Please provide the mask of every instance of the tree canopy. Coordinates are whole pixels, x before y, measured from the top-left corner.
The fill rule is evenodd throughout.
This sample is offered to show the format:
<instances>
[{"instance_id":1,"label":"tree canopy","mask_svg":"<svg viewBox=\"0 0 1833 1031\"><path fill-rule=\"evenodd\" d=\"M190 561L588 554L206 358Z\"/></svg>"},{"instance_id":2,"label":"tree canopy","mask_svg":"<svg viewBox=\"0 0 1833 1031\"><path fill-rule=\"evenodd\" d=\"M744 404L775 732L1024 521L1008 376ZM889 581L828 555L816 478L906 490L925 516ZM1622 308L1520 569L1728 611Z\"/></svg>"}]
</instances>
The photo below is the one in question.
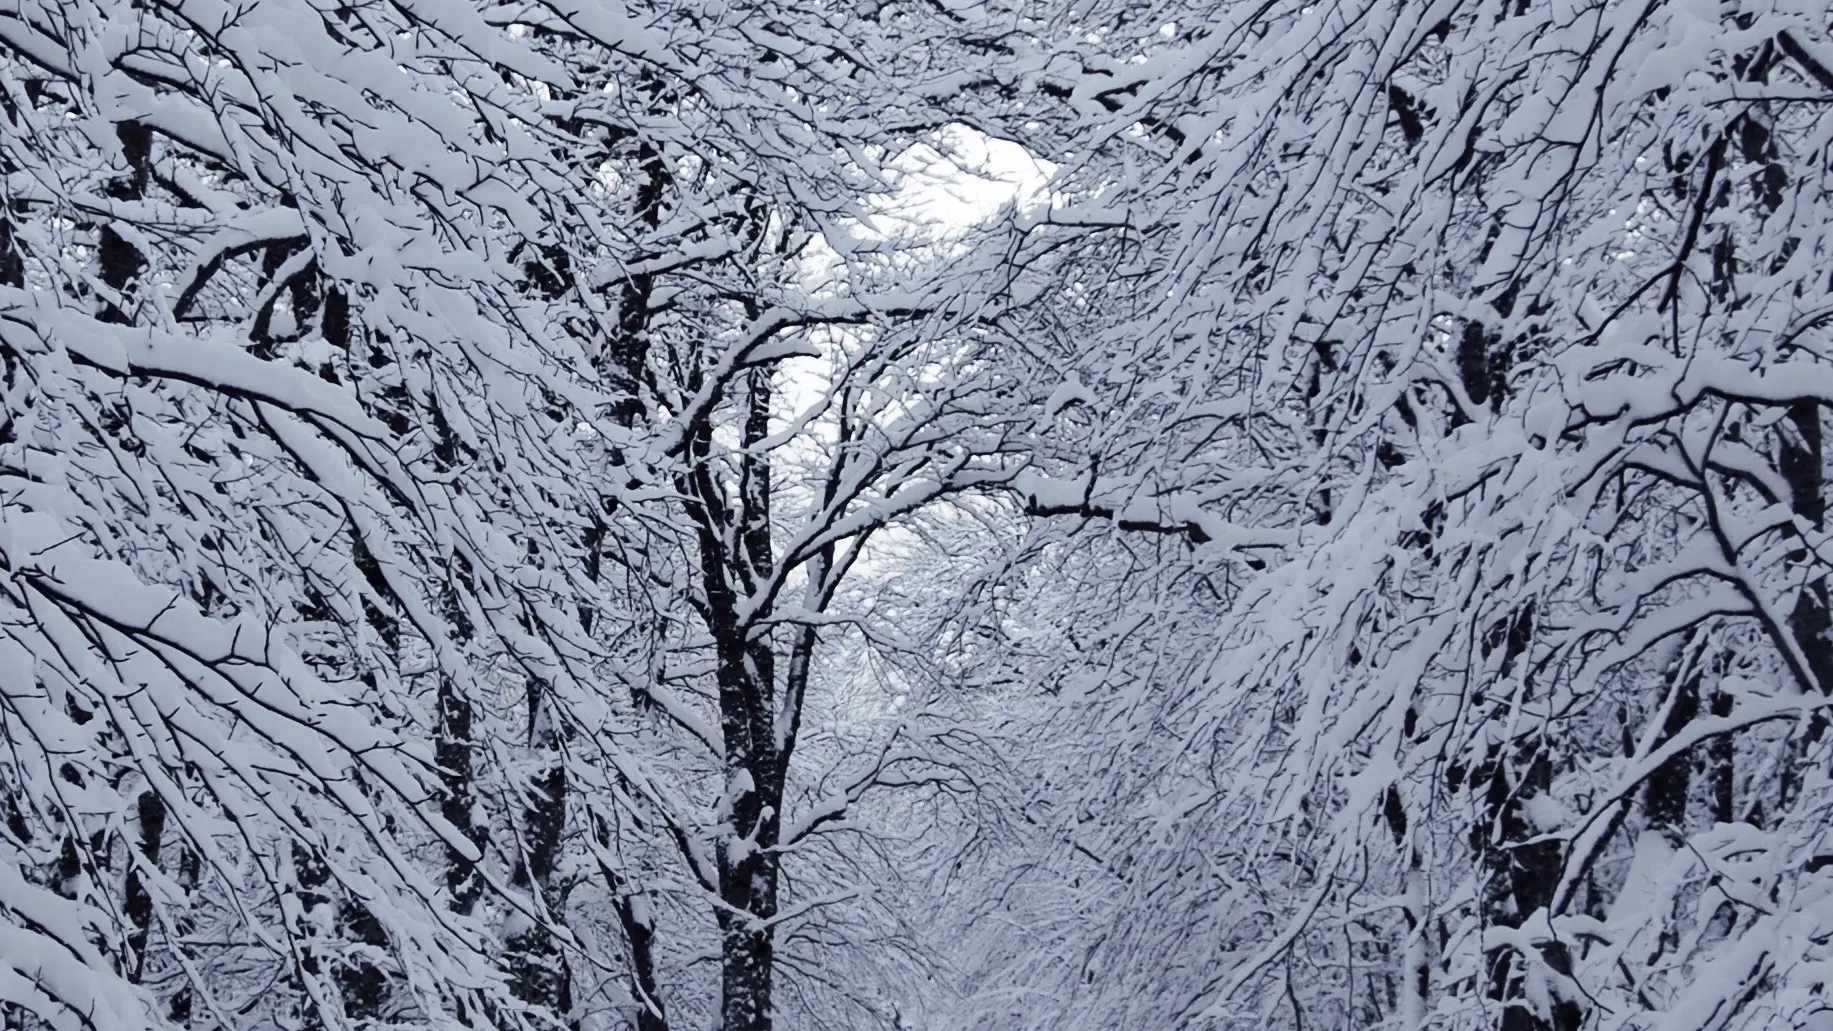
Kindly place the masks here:
<instances>
[{"instance_id":1,"label":"tree canopy","mask_svg":"<svg viewBox=\"0 0 1833 1031\"><path fill-rule=\"evenodd\" d=\"M785 2L770 0L0 0L0 1015L7 1031L1026 1029L1809 1029L1833 1026L1833 648L1825 413L1833 392L1833 13L1797 0L1176 0Z\"/></svg>"}]
</instances>

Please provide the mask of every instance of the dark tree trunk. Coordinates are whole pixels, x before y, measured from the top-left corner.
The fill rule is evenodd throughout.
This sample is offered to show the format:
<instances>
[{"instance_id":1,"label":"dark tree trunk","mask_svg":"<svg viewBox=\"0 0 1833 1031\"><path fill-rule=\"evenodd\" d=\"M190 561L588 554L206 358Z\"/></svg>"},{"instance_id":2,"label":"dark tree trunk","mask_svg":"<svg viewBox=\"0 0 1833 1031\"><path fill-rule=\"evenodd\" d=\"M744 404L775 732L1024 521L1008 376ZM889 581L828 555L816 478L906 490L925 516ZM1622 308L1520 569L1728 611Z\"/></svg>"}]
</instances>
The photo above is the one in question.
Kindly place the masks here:
<instances>
[{"instance_id":1,"label":"dark tree trunk","mask_svg":"<svg viewBox=\"0 0 1833 1031\"><path fill-rule=\"evenodd\" d=\"M747 623L738 616L738 589L750 590L772 572L769 469L752 449L768 430L769 374L761 369L747 377L748 394L736 498L731 511L706 462L711 432L703 427L695 444L695 463L683 486L693 500L688 509L696 525L709 628L714 639L726 786L716 847L722 975L721 1031L771 1031L774 963L774 919L778 904L780 815L790 737L779 739L775 652L767 634L751 639Z\"/></svg>"},{"instance_id":2,"label":"dark tree trunk","mask_svg":"<svg viewBox=\"0 0 1833 1031\"><path fill-rule=\"evenodd\" d=\"M654 933L653 914L646 910L637 912L638 898L627 894L618 900L619 919L628 941L632 971L632 983L639 1006L637 1017L637 1031L668 1031L668 1020L655 970L653 947Z\"/></svg>"},{"instance_id":3,"label":"dark tree trunk","mask_svg":"<svg viewBox=\"0 0 1833 1031\"><path fill-rule=\"evenodd\" d=\"M611 827L601 820L598 824L597 834L601 848L600 866L608 891L612 894L620 925L625 935L631 967L630 980L632 994L637 1003L636 1031L668 1031L668 1018L656 971L654 949L655 929L654 914L646 898L633 889L628 879L605 859L612 851Z\"/></svg>"},{"instance_id":4,"label":"dark tree trunk","mask_svg":"<svg viewBox=\"0 0 1833 1031\"><path fill-rule=\"evenodd\" d=\"M1716 736L1709 743L1704 753L1713 817L1715 823L1728 824L1737 820L1735 790L1735 736L1729 733ZM1727 717L1731 715L1733 704L1732 695L1722 691L1713 691L1710 712L1715 717Z\"/></svg>"},{"instance_id":5,"label":"dark tree trunk","mask_svg":"<svg viewBox=\"0 0 1833 1031\"><path fill-rule=\"evenodd\" d=\"M382 1018L390 995L390 979L382 967L367 955L359 955L351 960L337 964L334 974L345 1015L351 1021L362 1023L374 1022ZM386 949L388 942L384 929L367 907L353 900L344 900L338 907L338 934L345 942L353 942L379 950Z\"/></svg>"},{"instance_id":6,"label":"dark tree trunk","mask_svg":"<svg viewBox=\"0 0 1833 1031\"><path fill-rule=\"evenodd\" d=\"M727 760L731 813L718 847L719 889L725 906L720 915L722 966L722 1031L771 1031L774 960L774 928L770 923L776 916L779 866L777 852L781 789L777 782L775 750L766 721L754 721L746 748ZM743 683L741 688L753 702L768 702L771 693L764 689L769 668L754 672L759 679ZM744 716L770 711L765 705L746 705Z\"/></svg>"},{"instance_id":7,"label":"dark tree trunk","mask_svg":"<svg viewBox=\"0 0 1833 1031\"><path fill-rule=\"evenodd\" d=\"M1485 924L1518 929L1536 912L1553 908L1563 866L1563 848L1559 840L1542 840L1527 811L1533 798L1551 789L1553 766L1548 741L1541 737L1493 746L1472 780L1484 792L1479 801L1480 823L1473 829L1472 844L1482 872L1480 903ZM1576 1031L1583 1019L1582 1007L1556 986L1550 993L1545 1013L1530 1001L1525 990L1528 964L1537 960L1557 975L1569 977L1573 968L1568 946L1555 941L1538 947L1531 957L1510 946L1499 946L1486 952L1487 997L1500 1006L1499 1031ZM1484 642L1484 656L1503 650L1496 677L1504 682L1528 656L1535 632L1535 607L1529 603L1491 630ZM1531 676L1523 685L1524 700L1531 696Z\"/></svg>"},{"instance_id":8,"label":"dark tree trunk","mask_svg":"<svg viewBox=\"0 0 1833 1031\"><path fill-rule=\"evenodd\" d=\"M476 817L474 710L472 701L446 670L439 671L436 692L435 760L440 769L442 818L481 851L487 832ZM444 620L456 641L462 644L472 641L476 630L460 601L461 591L470 594L476 587L468 561L454 552L441 602ZM483 882L475 863L449 845L445 850L448 905L459 914L471 913L482 893ZM435 439L433 454L436 469L443 474L458 471L463 450L446 417L435 407L431 421Z\"/></svg>"},{"instance_id":9,"label":"dark tree trunk","mask_svg":"<svg viewBox=\"0 0 1833 1031\"><path fill-rule=\"evenodd\" d=\"M636 1031L668 1031L668 1016L657 975L654 948L656 932L654 912L647 899L608 858L615 853L612 826L601 817L594 815L595 831L600 848L599 866L625 936L630 964L630 985L632 996L637 1004ZM620 782L620 788L628 787Z\"/></svg>"},{"instance_id":10,"label":"dark tree trunk","mask_svg":"<svg viewBox=\"0 0 1833 1031\"><path fill-rule=\"evenodd\" d=\"M1562 869L1560 842L1553 840L1527 843L1537 835L1525 812L1530 798L1551 786L1551 763L1542 749L1510 758L1498 749L1480 773L1486 786L1482 806L1491 823L1478 831L1487 837L1476 844L1485 874L1482 902L1486 924L1518 929L1534 913L1552 905ZM1526 998L1526 965L1534 959L1507 945L1487 951L1488 997L1501 1006L1498 1031L1578 1031L1584 1014L1580 1006L1557 989L1551 993L1548 1012L1541 1012ZM1557 975L1570 976L1572 968L1568 946L1556 942L1538 947L1538 959Z\"/></svg>"},{"instance_id":11,"label":"dark tree trunk","mask_svg":"<svg viewBox=\"0 0 1833 1031\"><path fill-rule=\"evenodd\" d=\"M127 974L131 983L140 983L143 978L153 913L153 901L136 864L129 860L125 881L125 912L132 924L128 939ZM148 864L157 868L167 814L164 800L150 788L139 794L136 805L139 839L137 847Z\"/></svg>"},{"instance_id":12,"label":"dark tree trunk","mask_svg":"<svg viewBox=\"0 0 1833 1031\"><path fill-rule=\"evenodd\" d=\"M604 370L615 398L610 416L620 427L631 428L642 411L642 388L648 361L648 333L655 277L647 273L636 273L625 278L618 307L618 331L603 353ZM664 194L672 180L662 154L648 140L640 140L635 156L644 178L636 193L638 223L653 232L660 224ZM645 83L641 91L652 95L660 89L655 83Z\"/></svg>"},{"instance_id":13,"label":"dark tree trunk","mask_svg":"<svg viewBox=\"0 0 1833 1031\"><path fill-rule=\"evenodd\" d=\"M721 706L730 810L718 847L721 898L727 904L719 916L722 942L722 1031L771 1031L773 1013L774 931L779 882L779 839L787 740L779 740L776 657L769 637L749 638L748 628L736 619L731 575L721 572L720 604L713 606L720 659ZM737 553L730 556L730 569L749 590L772 573L770 467L753 449L767 436L771 390L769 369L754 369L746 377L746 416L741 435L743 447L738 486Z\"/></svg>"},{"instance_id":14,"label":"dark tree trunk","mask_svg":"<svg viewBox=\"0 0 1833 1031\"><path fill-rule=\"evenodd\" d=\"M524 847L512 881L529 894L541 918L512 937L507 944L512 993L525 1003L546 1009L557 1021L576 1028L571 970L566 957L550 926L564 920L565 892L557 877L567 814L568 779L563 748L563 732L546 684L531 677L526 691L529 745L545 765L527 787L528 805L523 813Z\"/></svg>"},{"instance_id":15,"label":"dark tree trunk","mask_svg":"<svg viewBox=\"0 0 1833 1031\"><path fill-rule=\"evenodd\" d=\"M127 324L131 317L115 300L124 297L146 265L137 247L125 239L110 225L104 224L99 233L97 253L101 281L116 296L104 298L98 316L104 322ZM150 177L151 129L136 119L116 123L116 134L129 167L128 174L110 183L106 192L115 199L131 201L143 199Z\"/></svg>"},{"instance_id":16,"label":"dark tree trunk","mask_svg":"<svg viewBox=\"0 0 1833 1031\"><path fill-rule=\"evenodd\" d=\"M442 674L438 681L435 759L441 770L441 816L479 847L484 841L483 829L474 822L475 792L473 761L473 712L471 704L450 677ZM457 850L446 847L446 880L451 909L460 914L470 914L482 893L483 883L473 863Z\"/></svg>"},{"instance_id":17,"label":"dark tree trunk","mask_svg":"<svg viewBox=\"0 0 1833 1031\"><path fill-rule=\"evenodd\" d=\"M1670 756L1648 779L1643 796L1643 810L1649 829L1663 835L1674 847L1682 846L1686 838L1692 788L1694 760L1690 750ZM1671 674L1672 692L1654 748L1663 747L1686 729L1699 715L1701 703L1701 683L1707 670L1699 665L1708 660L1692 646L1699 636L1698 631L1688 635L1688 641ZM1669 953L1679 945L1679 924L1673 919L1683 915L1677 912L1666 915L1659 938L1659 953Z\"/></svg>"},{"instance_id":18,"label":"dark tree trunk","mask_svg":"<svg viewBox=\"0 0 1833 1031\"><path fill-rule=\"evenodd\" d=\"M178 881L188 900L193 898L198 890L202 876L202 862L197 853L180 842L177 864ZM175 1026L186 1027L190 1025L195 1005L194 987L187 976L171 995L168 1011L168 1020ZM195 924L189 905L172 920L178 936L172 947L188 959L193 959L189 939Z\"/></svg>"},{"instance_id":19,"label":"dark tree trunk","mask_svg":"<svg viewBox=\"0 0 1833 1031\"><path fill-rule=\"evenodd\" d=\"M10 214L0 218L0 285L20 289L25 286L24 263L23 257L19 252L12 221Z\"/></svg>"},{"instance_id":20,"label":"dark tree trunk","mask_svg":"<svg viewBox=\"0 0 1833 1031\"><path fill-rule=\"evenodd\" d=\"M716 848L719 878L722 982L722 1031L771 1031L774 930L769 923L776 914L778 879L778 839L781 787L772 716L774 663L767 644L746 643L744 630L734 615L732 592L726 587L715 609L720 625L715 628L722 728L726 752L726 808Z\"/></svg>"},{"instance_id":21,"label":"dark tree trunk","mask_svg":"<svg viewBox=\"0 0 1833 1031\"><path fill-rule=\"evenodd\" d=\"M1823 436L1819 403L1805 400L1789 406L1786 431L1780 434L1780 470L1791 490L1794 513L1817 532L1825 528ZM1799 591L1789 618L1791 632L1821 693L1833 692L1833 641L1829 637L1830 621L1828 589L1825 578L1815 577ZM1793 555L1795 561L1805 563L1810 560L1805 548ZM1824 731L1824 720L1815 724L1815 737Z\"/></svg>"},{"instance_id":22,"label":"dark tree trunk","mask_svg":"<svg viewBox=\"0 0 1833 1031\"><path fill-rule=\"evenodd\" d=\"M1431 990L1431 970L1428 958L1426 921L1429 915L1429 908L1425 894L1426 880L1420 849L1408 837L1409 823L1398 789L1390 785L1384 803L1384 815L1397 848L1402 852L1404 867L1401 912L1406 932L1403 944L1397 997L1392 1002L1402 1027L1417 1028L1424 1025ZM1409 724L1414 714L1409 708Z\"/></svg>"},{"instance_id":23,"label":"dark tree trunk","mask_svg":"<svg viewBox=\"0 0 1833 1031\"><path fill-rule=\"evenodd\" d=\"M300 979L321 977L324 971L323 942L321 910L330 904L331 876L328 866L309 849L295 842L292 847L294 881L293 889L299 903L299 926L293 930L299 942L299 970L295 973L296 1014L300 1027L306 1031L321 1031L329 1024Z\"/></svg>"},{"instance_id":24,"label":"dark tree trunk","mask_svg":"<svg viewBox=\"0 0 1833 1031\"><path fill-rule=\"evenodd\" d=\"M1676 841L1684 837L1692 779L1692 756L1681 752L1666 760L1648 780L1644 797L1644 810L1650 826L1662 830ZM1674 696L1668 709L1655 747L1664 745L1685 729L1699 714L1701 671L1676 670L1679 680L1674 687Z\"/></svg>"}]
</instances>

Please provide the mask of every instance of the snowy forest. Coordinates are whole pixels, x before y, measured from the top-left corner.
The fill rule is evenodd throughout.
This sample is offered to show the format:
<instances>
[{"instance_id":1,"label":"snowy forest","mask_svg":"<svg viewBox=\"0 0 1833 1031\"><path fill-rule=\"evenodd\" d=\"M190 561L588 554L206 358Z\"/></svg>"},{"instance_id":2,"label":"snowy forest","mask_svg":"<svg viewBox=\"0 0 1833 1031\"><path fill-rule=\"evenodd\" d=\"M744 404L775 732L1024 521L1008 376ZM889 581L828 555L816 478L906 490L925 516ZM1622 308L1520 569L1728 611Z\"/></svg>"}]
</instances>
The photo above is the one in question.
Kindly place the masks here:
<instances>
[{"instance_id":1,"label":"snowy forest","mask_svg":"<svg viewBox=\"0 0 1833 1031\"><path fill-rule=\"evenodd\" d=\"M1824 0L0 0L0 1031L1833 1031L1833 111L1833 11Z\"/></svg>"}]
</instances>

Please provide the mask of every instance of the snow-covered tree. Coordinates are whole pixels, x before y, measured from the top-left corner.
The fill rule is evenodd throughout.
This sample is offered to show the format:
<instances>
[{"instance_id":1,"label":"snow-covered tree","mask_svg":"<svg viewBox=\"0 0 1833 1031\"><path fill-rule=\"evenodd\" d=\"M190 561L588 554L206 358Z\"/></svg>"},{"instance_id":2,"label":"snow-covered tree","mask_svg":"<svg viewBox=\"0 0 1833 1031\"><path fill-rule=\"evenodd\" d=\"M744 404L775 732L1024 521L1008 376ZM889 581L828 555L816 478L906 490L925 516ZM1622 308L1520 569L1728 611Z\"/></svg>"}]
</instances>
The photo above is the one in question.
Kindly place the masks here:
<instances>
[{"instance_id":1,"label":"snow-covered tree","mask_svg":"<svg viewBox=\"0 0 1833 1031\"><path fill-rule=\"evenodd\" d=\"M1025 586L1025 606L1063 617L1045 684L1075 700L1038 722L1061 779L1083 781L1043 847L1057 881L1031 912L1063 943L1030 961L1033 993L979 1009L976 1020L1132 1026L1780 1026L1817 1013L1818 938L1827 612L1823 562L1826 275L1826 11L1812 7L1383 2L1250 5L1077 5L1015 22L977 88L1024 106L1031 141L1066 163L1055 205L1034 233L1057 241L1037 333L1074 372L1080 420L1062 420L1054 481L1027 546L1050 582Z\"/></svg>"},{"instance_id":2,"label":"snow-covered tree","mask_svg":"<svg viewBox=\"0 0 1833 1031\"><path fill-rule=\"evenodd\" d=\"M793 1027L1807 1027L1825 1019L1833 630L1826 574L1832 20L1794 0L929 3L11 0L0 7L0 997L8 1028ZM1055 171L1045 192L971 227L911 226L912 163L995 137Z\"/></svg>"},{"instance_id":3,"label":"snow-covered tree","mask_svg":"<svg viewBox=\"0 0 1833 1031\"><path fill-rule=\"evenodd\" d=\"M1008 477L1002 370L983 342L997 283L925 270L894 284L890 250L862 235L888 159L942 123L920 95L899 92L928 24L907 12L542 5L95 2L0 11L6 62L6 505L10 875L23 887L10 929L63 951L7 948L9 1020L331 1027L386 1022L667 1026L670 977L690 1021L768 1027L778 938L832 944L802 930L848 894L845 854L816 844L872 786L947 781L928 731L903 718L820 700L827 726L883 731L843 746L838 730L809 750L823 765L792 775L810 686L823 630L861 617L827 611L869 538L938 498ZM720 985L695 981L696 954L709 944L720 952ZM804 852L810 885L786 888L782 863ZM821 1006L873 995L850 985Z\"/></svg>"},{"instance_id":4,"label":"snow-covered tree","mask_svg":"<svg viewBox=\"0 0 1833 1031\"><path fill-rule=\"evenodd\" d=\"M473 909L481 880L499 880L495 911L539 913L480 861L485 836L460 796L468 754L432 744L431 722L492 695L504 675L566 677L572 657L542 638L550 586L528 577L523 548L540 524L516 491L567 490L562 434L537 401L578 389L571 354L516 326L517 297L504 289L500 226L528 220L510 158L539 98L504 87L502 72L546 68L469 11L205 2L153 6L101 3L15 5L0 14L5 50L4 442L6 741L9 1017L65 1026L273 1022L328 1027L385 1019L451 1023L483 1010L520 1023L495 962L494 929Z\"/></svg>"}]
</instances>

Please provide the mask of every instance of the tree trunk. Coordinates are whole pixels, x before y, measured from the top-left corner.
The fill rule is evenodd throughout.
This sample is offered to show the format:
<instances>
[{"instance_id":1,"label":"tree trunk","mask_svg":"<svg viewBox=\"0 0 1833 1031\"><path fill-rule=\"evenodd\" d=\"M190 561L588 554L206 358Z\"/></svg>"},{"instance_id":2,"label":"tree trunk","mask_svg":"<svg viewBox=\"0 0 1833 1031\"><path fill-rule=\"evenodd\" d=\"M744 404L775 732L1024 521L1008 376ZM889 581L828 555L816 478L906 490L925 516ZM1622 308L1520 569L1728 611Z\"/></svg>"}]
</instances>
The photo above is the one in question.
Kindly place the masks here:
<instances>
[{"instance_id":1,"label":"tree trunk","mask_svg":"<svg viewBox=\"0 0 1833 1031\"><path fill-rule=\"evenodd\" d=\"M1823 436L1819 403L1801 400L1788 407L1787 431L1781 434L1779 469L1790 486L1794 513L1816 532L1825 528ZM1825 578L1814 577L1799 591L1789 618L1790 629L1822 694L1833 692L1833 640L1829 639L1830 620L1828 589ZM1806 564L1810 558L1804 548L1794 554L1794 561ZM1824 719L1815 723L1812 733L1817 738L1824 730Z\"/></svg>"},{"instance_id":2,"label":"tree trunk","mask_svg":"<svg viewBox=\"0 0 1833 1031\"><path fill-rule=\"evenodd\" d=\"M772 572L768 468L753 448L768 431L769 374L759 369L748 376L749 394L735 511L730 512L706 462L711 431L702 429L695 446L695 463L687 483L697 534L709 627L714 641L726 785L716 846L722 974L721 1031L769 1031L772 1024L774 933L779 871L778 852L786 745L778 739L775 657L768 635L750 639L748 624L738 616L738 588L750 589Z\"/></svg>"},{"instance_id":3,"label":"tree trunk","mask_svg":"<svg viewBox=\"0 0 1833 1031\"><path fill-rule=\"evenodd\" d=\"M1384 814L1397 847L1402 851L1404 867L1401 911L1406 930L1397 1006L1401 1028L1412 1031L1423 1028L1430 1008L1431 975L1426 925L1429 909L1426 897L1426 881L1419 845L1408 837L1409 823L1398 789L1390 785L1385 798Z\"/></svg>"},{"instance_id":4,"label":"tree trunk","mask_svg":"<svg viewBox=\"0 0 1833 1031\"><path fill-rule=\"evenodd\" d=\"M101 280L114 296L103 298L97 317L103 322L127 324L132 318L115 300L122 299L144 268L145 262L137 247L118 234L111 225L104 224L99 233L97 255ZM136 119L116 123L115 132L129 167L129 173L112 181L107 188L108 195L117 200L134 201L142 200L150 178L151 129Z\"/></svg>"},{"instance_id":5,"label":"tree trunk","mask_svg":"<svg viewBox=\"0 0 1833 1031\"><path fill-rule=\"evenodd\" d=\"M1677 842L1684 837L1692 782L1692 757L1685 752L1669 757L1648 779L1644 796L1644 812L1651 827L1662 831ZM1702 670L1677 668L1673 694L1655 747L1659 748L1684 730L1699 714ZM1691 660L1691 656L1683 655L1680 661L1683 665Z\"/></svg>"},{"instance_id":6,"label":"tree trunk","mask_svg":"<svg viewBox=\"0 0 1833 1031\"><path fill-rule=\"evenodd\" d=\"M530 803L523 813L524 837L523 854L515 869L514 884L528 893L541 919L511 935L507 944L512 993L525 1003L543 1008L568 1027L576 1027L570 965L548 923L564 922L565 892L557 877L565 824L569 783L563 749L563 734L547 685L531 676L527 688L529 745L545 766L529 786Z\"/></svg>"},{"instance_id":7,"label":"tree trunk","mask_svg":"<svg viewBox=\"0 0 1833 1031\"><path fill-rule=\"evenodd\" d=\"M776 914L779 864L777 853L781 783L772 715L774 664L767 642L748 644L735 617L715 631L720 660L721 719L726 753L726 804L716 849L719 876L722 983L722 1031L771 1031L775 929L769 923ZM728 590L724 610L732 612Z\"/></svg>"},{"instance_id":8,"label":"tree trunk","mask_svg":"<svg viewBox=\"0 0 1833 1031\"><path fill-rule=\"evenodd\" d=\"M449 676L441 674L438 682L435 757L441 772L441 816L476 844L482 846L484 838L483 829L474 823L475 791L473 761L473 711L470 703ZM473 862L448 845L446 852L446 879L450 905L454 912L466 915L471 913L482 892L483 884Z\"/></svg>"},{"instance_id":9,"label":"tree trunk","mask_svg":"<svg viewBox=\"0 0 1833 1031\"><path fill-rule=\"evenodd\" d=\"M1826 529L1825 474L1821 409L1817 400L1801 400L1790 404L1777 434L1778 470L1788 485L1793 513L1814 532ZM1778 215L1789 178L1771 134L1768 105L1758 100L1728 126L1725 133L1733 138L1744 162L1762 170L1750 179L1754 214L1765 219ZM1833 695L1833 614L1830 610L1828 586L1824 577L1808 575L1788 615L1788 630L1805 663L1811 689ZM1777 813L1790 809L1799 791L1806 749L1824 736L1829 724L1824 713L1816 712L1781 773ZM1727 228L1718 245L1724 256L1715 262L1716 291L1734 311L1745 304L1734 279L1740 270L1732 231ZM1766 84L1777 55L1773 41L1764 41L1753 53L1737 58L1733 66L1739 79L1758 84ZM1815 560L1804 546L1791 550L1789 561L1808 574ZM1790 237L1779 254L1765 255L1772 271L1786 260L1799 241ZM1729 810L1730 770L1716 789L1723 809ZM1750 15L1738 14L1733 21L1747 31L1754 22ZM1721 204L1731 204L1734 189L1728 183ZM1728 742L1723 753L1728 760L1731 754Z\"/></svg>"},{"instance_id":10,"label":"tree trunk","mask_svg":"<svg viewBox=\"0 0 1833 1031\"><path fill-rule=\"evenodd\" d=\"M1517 756L1514 762L1499 748L1488 764L1483 810L1490 821L1478 850L1486 876L1482 898L1486 924L1519 929L1530 915L1552 905L1561 872L1561 847L1559 841L1528 842L1536 833L1526 814L1527 802L1551 785L1551 764L1543 748ZM1529 957L1506 945L1488 951L1485 963L1489 971L1488 997L1501 1006L1498 1031L1577 1031L1584 1017L1579 1005L1556 988L1549 993L1547 1013L1536 1008L1525 992ZM1539 960L1557 975L1569 977L1573 969L1567 945L1556 942L1539 947ZM1524 768L1516 775L1510 769L1518 762Z\"/></svg>"},{"instance_id":11,"label":"tree trunk","mask_svg":"<svg viewBox=\"0 0 1833 1031\"><path fill-rule=\"evenodd\" d=\"M180 841L177 863L178 881L188 901L196 896L202 877L202 861L198 854ZM190 1026L195 1004L194 986L187 976L173 993L169 1003L168 1018L171 1024L181 1027ZM172 944L172 949L190 960L195 958L187 948L188 937L196 927L191 908L187 906L184 911L176 914L173 921L177 939Z\"/></svg>"},{"instance_id":12,"label":"tree trunk","mask_svg":"<svg viewBox=\"0 0 1833 1031\"><path fill-rule=\"evenodd\" d=\"M128 938L127 974L130 982L138 984L143 980L153 912L153 900L143 881L137 864L129 859L125 881L125 899L124 910L132 925ZM136 805L139 834L138 847L147 864L157 867L167 814L163 799L150 787L139 795Z\"/></svg>"},{"instance_id":13,"label":"tree trunk","mask_svg":"<svg viewBox=\"0 0 1833 1031\"><path fill-rule=\"evenodd\" d=\"M1520 928L1536 912L1552 908L1563 867L1562 844L1557 840L1541 840L1527 810L1532 799L1551 787L1553 768L1547 739L1538 737L1491 747L1473 782L1485 792L1479 802L1480 822L1474 830L1472 844L1482 871L1480 903L1484 923L1493 926ZM1557 976L1569 977L1573 969L1567 945L1557 942L1539 946L1533 958L1507 945L1486 952L1487 997L1500 1005L1499 1031L1577 1031L1584 1017L1581 1007L1555 984L1548 993L1545 1013L1526 994L1527 966L1536 959ZM1531 602L1494 629L1484 643L1486 656L1500 645L1503 651L1496 679L1508 679L1517 664L1528 656L1535 629L1535 610ZM1524 701L1531 697L1531 677L1523 688Z\"/></svg>"},{"instance_id":14,"label":"tree trunk","mask_svg":"<svg viewBox=\"0 0 1833 1031\"><path fill-rule=\"evenodd\" d=\"M293 986L297 992L295 1015L303 1031L320 1031L329 1025L305 983L305 979L319 979L323 973L325 962L320 950L324 938L319 911L329 904L331 875L328 866L308 848L295 841L292 846L293 874L293 890L299 902L299 920L294 932L299 942L298 970L292 974Z\"/></svg>"},{"instance_id":15,"label":"tree trunk","mask_svg":"<svg viewBox=\"0 0 1833 1031\"><path fill-rule=\"evenodd\" d=\"M1716 735L1708 744L1705 754L1706 771L1710 789L1713 818L1716 823L1729 824L1737 820L1735 792L1735 750L1736 738L1732 733ZM1733 700L1729 693L1714 690L1711 701L1711 714L1715 717L1728 717L1732 714Z\"/></svg>"},{"instance_id":16,"label":"tree trunk","mask_svg":"<svg viewBox=\"0 0 1833 1031\"><path fill-rule=\"evenodd\" d=\"M374 1022L382 1018L390 995L390 978L383 968L366 955L360 955L354 960L337 964L334 975L346 1019L357 1022ZM388 946L388 938L380 923L365 905L346 898L338 907L337 929L342 940L381 950Z\"/></svg>"}]
</instances>

